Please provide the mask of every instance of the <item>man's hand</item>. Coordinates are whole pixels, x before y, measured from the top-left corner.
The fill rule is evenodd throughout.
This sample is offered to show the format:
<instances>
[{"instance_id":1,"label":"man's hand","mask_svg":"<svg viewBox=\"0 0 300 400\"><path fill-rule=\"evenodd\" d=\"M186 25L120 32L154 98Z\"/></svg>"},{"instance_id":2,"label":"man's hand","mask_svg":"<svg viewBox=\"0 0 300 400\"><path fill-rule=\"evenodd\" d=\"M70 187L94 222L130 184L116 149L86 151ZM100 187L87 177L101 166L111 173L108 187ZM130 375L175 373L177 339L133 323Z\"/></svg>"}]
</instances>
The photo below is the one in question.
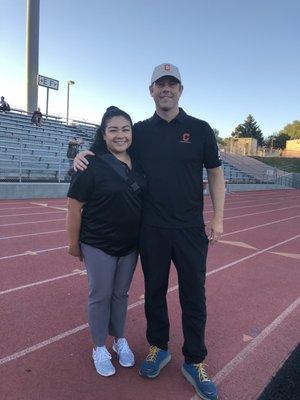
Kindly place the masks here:
<instances>
[{"instance_id":1,"label":"man's hand","mask_svg":"<svg viewBox=\"0 0 300 400\"><path fill-rule=\"evenodd\" d=\"M216 218L214 217L208 224L208 237L210 244L213 244L217 242L220 238L223 232L223 220L220 218Z\"/></svg>"},{"instance_id":2,"label":"man's hand","mask_svg":"<svg viewBox=\"0 0 300 400\"><path fill-rule=\"evenodd\" d=\"M78 257L80 261L83 261L82 254L79 243L75 243L77 244L69 244L68 248L68 252L71 256L76 257Z\"/></svg>"},{"instance_id":3,"label":"man's hand","mask_svg":"<svg viewBox=\"0 0 300 400\"><path fill-rule=\"evenodd\" d=\"M84 150L76 155L75 160L74 158L73 168L76 172L79 170L84 171L87 167L89 163L87 159L85 157L86 155L90 155L94 156L95 155L92 151L88 150Z\"/></svg>"}]
</instances>

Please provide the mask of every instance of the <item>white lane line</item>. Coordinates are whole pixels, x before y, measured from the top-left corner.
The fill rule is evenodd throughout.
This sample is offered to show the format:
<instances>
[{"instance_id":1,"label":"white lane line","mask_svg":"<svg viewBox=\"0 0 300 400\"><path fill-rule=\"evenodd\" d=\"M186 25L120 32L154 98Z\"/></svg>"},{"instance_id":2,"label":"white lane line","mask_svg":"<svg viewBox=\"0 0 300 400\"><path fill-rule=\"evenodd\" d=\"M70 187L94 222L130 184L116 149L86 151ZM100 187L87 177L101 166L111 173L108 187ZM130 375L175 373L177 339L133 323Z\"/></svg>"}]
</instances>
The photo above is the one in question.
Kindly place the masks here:
<instances>
[{"instance_id":1,"label":"white lane line","mask_svg":"<svg viewBox=\"0 0 300 400\"><path fill-rule=\"evenodd\" d=\"M252 213L245 214L229 217L225 217L224 220L228 220L256 215L269 213L283 210L295 208L300 207L300 205L296 205L294 206L279 208L271 210L263 211ZM57 230L44 232L30 233L21 235L2 237L0 237L0 241L1 240L24 237L31 236L41 235L45 234L49 234L66 231L66 229L62 229L64 230ZM56 220L50 220L47 222L54 221L61 221L66 219L58 219ZM29 223L45 222L43 221L36 221L35 222L31 222ZM228 233L224 235L228 235L232 233ZM6 225L0 225L1 226L8 226ZM7 224L10 225L15 225L13 224Z\"/></svg>"},{"instance_id":2,"label":"white lane line","mask_svg":"<svg viewBox=\"0 0 300 400\"><path fill-rule=\"evenodd\" d=\"M221 267L215 269L207 273L207 276L209 276L226 269L236 264L252 258L257 256L258 255L266 252L274 248L279 246L296 239L300 237L300 234L297 235L292 237L281 242L275 244L264 249L258 251L254 253L237 260L229 263Z\"/></svg>"},{"instance_id":3,"label":"white lane line","mask_svg":"<svg viewBox=\"0 0 300 400\"><path fill-rule=\"evenodd\" d=\"M267 206L280 203L281 205L282 203L281 201L277 201L275 202L270 202L262 204L249 205L245 206L229 208L224 208L224 212L229 211L241 209L248 208L253 208L253 207L257 208L265 206ZM206 213L211 213L214 211L212 210L207 210L203 212ZM297 199L293 198L294 199L290 199L290 201L295 200L299 201Z\"/></svg>"},{"instance_id":4,"label":"white lane line","mask_svg":"<svg viewBox=\"0 0 300 400\"><path fill-rule=\"evenodd\" d=\"M237 264L251 258L268 251L276 247L300 237L300 235L298 235L283 241L262 250L256 252L248 256L239 259L220 267L213 270L205 274L207 277ZM0 292L0 295L3 295L9 293L27 288L36 286L61 279L76 275L85 275L85 270L80 270L80 269L68 274L59 276L45 280L35 282L25 285L9 289ZM168 293L175 290L178 289L178 284L168 289Z\"/></svg>"},{"instance_id":5,"label":"white lane line","mask_svg":"<svg viewBox=\"0 0 300 400\"><path fill-rule=\"evenodd\" d=\"M256 203L259 201L265 201L271 199L286 201L288 201L292 199L290 198L296 197L300 197L300 192L297 194L294 192L285 196L279 195L281 196L271 195L263 197L254 197L248 196L236 198L232 202L230 198L226 197L225 200L226 203L229 204L245 203L252 202ZM295 195L293 196L290 195L294 193ZM210 198L208 198L209 202Z\"/></svg>"},{"instance_id":6,"label":"white lane line","mask_svg":"<svg viewBox=\"0 0 300 400\"><path fill-rule=\"evenodd\" d=\"M67 230L65 229L61 230L58 230L43 232L32 233L20 235L10 236L4 237L0 237L0 240L5 240L15 238L25 237L32 236L42 235L49 234L64 232Z\"/></svg>"},{"instance_id":7,"label":"white lane line","mask_svg":"<svg viewBox=\"0 0 300 400\"><path fill-rule=\"evenodd\" d=\"M33 346L29 347L25 349L10 355L1 359L0 360L0 365L2 365L19 358L40 349L69 336L88 328L88 323L81 325L60 334L56 336L50 338ZM128 310L132 309L143 304L144 304L144 300L140 300L128 306Z\"/></svg>"},{"instance_id":8,"label":"white lane line","mask_svg":"<svg viewBox=\"0 0 300 400\"><path fill-rule=\"evenodd\" d=\"M0 204L1 206L4 205L15 205L26 204L30 204L32 203L22 200L14 202L1 202L0 200Z\"/></svg>"},{"instance_id":9,"label":"white lane line","mask_svg":"<svg viewBox=\"0 0 300 400\"><path fill-rule=\"evenodd\" d=\"M27 209L25 210L30 209L41 209L41 207L36 205L37 206L21 207L16 207L4 208L0 208L0 211L7 211L20 209L24 210Z\"/></svg>"},{"instance_id":10,"label":"white lane line","mask_svg":"<svg viewBox=\"0 0 300 400\"><path fill-rule=\"evenodd\" d=\"M295 215L297 216L289 217L284 219L273 221L266 223L242 229L226 233L223 234L222 237L231 235L242 232L255 229L262 227L263 227L278 223L283 222L297 218L299 218L300 216L300 215Z\"/></svg>"},{"instance_id":11,"label":"white lane line","mask_svg":"<svg viewBox=\"0 0 300 400\"><path fill-rule=\"evenodd\" d=\"M31 203L31 204L35 204L43 207L55 209L66 211L67 211L67 208L62 206L56 205L57 206L52 205L52 206L46 203L33 203L35 202Z\"/></svg>"},{"instance_id":12,"label":"white lane line","mask_svg":"<svg viewBox=\"0 0 300 400\"><path fill-rule=\"evenodd\" d=\"M37 213L18 214L8 215L0 215L0 218L9 217L27 216L38 215L52 214L57 213L61 213L65 211L66 210L61 210L63 211L52 211Z\"/></svg>"},{"instance_id":13,"label":"white lane line","mask_svg":"<svg viewBox=\"0 0 300 400\"><path fill-rule=\"evenodd\" d=\"M40 215L57 213L62 212L66 212L68 208L61 207L47 206L47 208L51 208L59 210L60 211L52 211L37 213L16 214L10 215L0 215L0 218L9 217L25 216ZM282 202L275 201L274 202L270 202L261 204L250 205L246 206L236 207L224 209L224 211L228 211L241 209L255 207L267 206L273 204L281 203ZM206 213L210 213L214 211L212 210L207 210L203 212ZM289 199L292 200L297 200L294 195L293 199ZM0 225L1 226L6 226L4 225Z\"/></svg>"},{"instance_id":14,"label":"white lane line","mask_svg":"<svg viewBox=\"0 0 300 400\"><path fill-rule=\"evenodd\" d=\"M32 287L37 286L58 280L66 278L77 275L84 276L86 275L86 270L82 270L78 269L79 270L74 270L74 272L67 274L58 276L44 280L31 283L21 286L5 290L0 292L0 295L2 295L21 290ZM178 285L176 285L171 288L168 289L168 292L175 291L178 287Z\"/></svg>"},{"instance_id":15,"label":"white lane line","mask_svg":"<svg viewBox=\"0 0 300 400\"><path fill-rule=\"evenodd\" d=\"M25 222L14 223L4 224L0 224L0 227L12 226L19 225L31 224L40 223L44 223L58 221L66 221L66 219L64 218L59 218L61 219L44 220L35 221Z\"/></svg>"},{"instance_id":16,"label":"white lane line","mask_svg":"<svg viewBox=\"0 0 300 400\"><path fill-rule=\"evenodd\" d=\"M251 198L251 197L255 198L260 197L269 197L274 195L275 193L276 197L280 196L284 196L288 197L294 193L299 193L300 191L296 189L292 190L291 189L285 190L279 189L281 190L276 190L270 189L272 190L262 191L243 191L239 192L235 191L230 193L235 195L235 197L246 198Z\"/></svg>"},{"instance_id":17,"label":"white lane line","mask_svg":"<svg viewBox=\"0 0 300 400\"><path fill-rule=\"evenodd\" d=\"M237 264L254 257L258 255L266 252L274 248L293 240L297 239L300 235L300 234L283 241L275 244L271 246L256 252L252 254L239 259L224 265L220 267L210 271L206 273L206 277L208 277L223 270L227 269ZM179 285L175 285L173 290L177 289Z\"/></svg>"},{"instance_id":18,"label":"white lane line","mask_svg":"<svg viewBox=\"0 0 300 400\"><path fill-rule=\"evenodd\" d=\"M44 341L15 353L1 359L0 360L0 365L2 365L19 358L40 349L71 335L88 328L88 324L86 323L64 332L56 336L49 338ZM129 310L144 304L144 300L138 300L138 301L128 306L127 310ZM177 289L177 285L168 289L168 293L172 292Z\"/></svg>"},{"instance_id":19,"label":"white lane line","mask_svg":"<svg viewBox=\"0 0 300 400\"><path fill-rule=\"evenodd\" d=\"M278 211L300 207L300 205L295 205L293 206L292 206L280 208L270 210L266 210L252 213L245 214L234 216L222 218L225 220L229 220L244 217L255 215L264 214L273 212Z\"/></svg>"},{"instance_id":20,"label":"white lane line","mask_svg":"<svg viewBox=\"0 0 300 400\"><path fill-rule=\"evenodd\" d=\"M293 196L292 198L289 196L283 196L285 197L279 196L271 196L267 197L264 199L258 199L256 198L244 200L241 199L237 201L226 201L225 199L225 204L231 204L248 203L253 202L251 203L259 204L258 201L262 201L269 200L270 198L270 197L275 200L281 200L281 202L287 200L285 201L289 201L293 199L294 198L299 198L300 196L300 195L296 196Z\"/></svg>"},{"instance_id":21,"label":"white lane line","mask_svg":"<svg viewBox=\"0 0 300 400\"><path fill-rule=\"evenodd\" d=\"M295 301L288 306L278 317L274 320L255 338L239 353L214 376L213 380L218 384L220 384L240 363L244 361L247 356L268 336L300 305L300 296Z\"/></svg>"},{"instance_id":22,"label":"white lane line","mask_svg":"<svg viewBox=\"0 0 300 400\"><path fill-rule=\"evenodd\" d=\"M47 346L52 343L56 342L64 338L74 334L87 328L88 324L86 323L75 328L62 333L56 336L50 338L33 346L26 348L25 349L10 355L1 359L0 360L0 365L2 365L19 358L35 351Z\"/></svg>"},{"instance_id":23,"label":"white lane line","mask_svg":"<svg viewBox=\"0 0 300 400\"><path fill-rule=\"evenodd\" d=\"M52 343L56 342L66 337L74 334L78 332L87 328L89 324L84 324L79 326L48 339L44 341L8 356L0 359L0 366L8 362L12 361L37 350L47 346ZM291 305L280 317L279 320L280 321L275 323L274 327L270 328L268 327L263 331L261 333L249 346L257 340L266 330L271 332L284 318L292 312L295 307L299 304L299 298L296 304L290 312ZM270 249L294 239L300 235L298 235L285 241L274 245L269 248L263 250L255 253L252 257ZM226 268L250 257L247 257L227 265L210 272L206 275L211 275L211 274ZM138 306L144 304L144 300L140 300L128 306L128 310L129 310ZM227 376L237 364L232 361L233 367L228 368L229 372L222 372L225 367L219 372ZM168 289L168 293L172 292L178 289L178 284ZM217 376L216 376L217 379L222 379ZM263 340L262 338L258 344ZM74 275L78 273L76 272Z\"/></svg>"},{"instance_id":24,"label":"white lane line","mask_svg":"<svg viewBox=\"0 0 300 400\"><path fill-rule=\"evenodd\" d=\"M237 233L255 229L258 228L274 224L286 221L293 219L298 218L300 215L295 216L279 220L277 220L263 224L258 225L231 232L223 234L222 237L232 235ZM27 252L20 253L18 254L1 257L0 256L0 260L13 258L16 257L33 255ZM65 248L67 248L67 246L61 246L63 247L59 247L41 250L34 250L30 251L33 253L37 253L37 254L49 251L58 250Z\"/></svg>"},{"instance_id":25,"label":"white lane line","mask_svg":"<svg viewBox=\"0 0 300 400\"><path fill-rule=\"evenodd\" d=\"M27 256L31 256L33 255L42 253L47 252L59 250L67 248L69 246L59 246L61 247L49 248L50 249L36 250L28 251L21 253L13 255L8 256L0 257L0 260L7 259L15 258L16 257Z\"/></svg>"},{"instance_id":26,"label":"white lane line","mask_svg":"<svg viewBox=\"0 0 300 400\"><path fill-rule=\"evenodd\" d=\"M228 363L211 379L219 386L225 378L227 378L238 365L245 361L246 357L250 355L262 342L265 339L297 308L300 304L300 296L295 301L288 306L278 317L274 320L255 338L240 352ZM199 398L196 394L189 400L199 400Z\"/></svg>"},{"instance_id":27,"label":"white lane line","mask_svg":"<svg viewBox=\"0 0 300 400\"><path fill-rule=\"evenodd\" d=\"M229 375L232 371L244 358L274 330L287 316L291 314L294 309L298 306L300 302L300 298L299 298L293 303L278 317L266 328L241 352L216 375L213 379L217 384L221 382L225 377ZM29 347L5 357L0 360L0 365L2 365L45 347L64 338L74 334L87 328L89 324L85 324L81 325L50 338L33 346ZM128 306L128 310L132 309L143 304L144 304L144 300L140 300ZM168 293L175 291L178 287L178 285L168 288ZM195 400L199 398L194 396L191 400Z\"/></svg>"},{"instance_id":28,"label":"white lane line","mask_svg":"<svg viewBox=\"0 0 300 400\"><path fill-rule=\"evenodd\" d=\"M17 291L32 287L51 282L62 279L77 275L83 275L84 271L85 270L78 270L78 271L63 275L52 278L47 279L45 280L39 281L21 286L5 290L0 292L0 295L2 295Z\"/></svg>"}]
</instances>

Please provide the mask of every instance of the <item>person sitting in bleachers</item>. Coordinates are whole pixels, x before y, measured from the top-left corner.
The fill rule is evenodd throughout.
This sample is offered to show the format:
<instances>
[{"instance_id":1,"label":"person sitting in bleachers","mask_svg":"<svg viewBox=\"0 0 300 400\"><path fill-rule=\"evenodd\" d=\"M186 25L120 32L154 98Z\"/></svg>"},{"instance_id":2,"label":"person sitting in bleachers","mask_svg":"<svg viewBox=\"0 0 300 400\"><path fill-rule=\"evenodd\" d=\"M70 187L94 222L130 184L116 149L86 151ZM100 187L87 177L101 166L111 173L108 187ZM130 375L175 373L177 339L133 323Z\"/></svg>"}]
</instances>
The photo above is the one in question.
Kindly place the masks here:
<instances>
[{"instance_id":1,"label":"person sitting in bleachers","mask_svg":"<svg viewBox=\"0 0 300 400\"><path fill-rule=\"evenodd\" d=\"M67 157L69 160L69 170L67 173L66 179L68 179L68 177L71 177L74 171L73 168L73 162L79 150L79 146L83 144L84 142L82 138L77 139L75 135L74 137L69 140L68 145L67 153Z\"/></svg>"},{"instance_id":2,"label":"person sitting in bleachers","mask_svg":"<svg viewBox=\"0 0 300 400\"><path fill-rule=\"evenodd\" d=\"M1 96L0 107L0 111L4 111L5 112L10 111L10 107L8 103L5 100L4 96Z\"/></svg>"},{"instance_id":3,"label":"person sitting in bleachers","mask_svg":"<svg viewBox=\"0 0 300 400\"><path fill-rule=\"evenodd\" d=\"M40 108L38 108L33 114L31 120L32 123L36 124L36 126L41 126L42 122L42 118L43 116L40 110Z\"/></svg>"}]
</instances>

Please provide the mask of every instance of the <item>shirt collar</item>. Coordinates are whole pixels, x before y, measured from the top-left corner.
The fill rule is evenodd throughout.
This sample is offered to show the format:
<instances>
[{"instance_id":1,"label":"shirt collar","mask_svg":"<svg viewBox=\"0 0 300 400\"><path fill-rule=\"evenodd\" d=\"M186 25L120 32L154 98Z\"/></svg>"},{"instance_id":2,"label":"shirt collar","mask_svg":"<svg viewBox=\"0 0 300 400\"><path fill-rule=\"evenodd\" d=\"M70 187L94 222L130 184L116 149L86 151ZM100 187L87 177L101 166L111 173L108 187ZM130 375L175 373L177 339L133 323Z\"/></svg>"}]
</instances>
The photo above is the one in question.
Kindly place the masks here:
<instances>
[{"instance_id":1,"label":"shirt collar","mask_svg":"<svg viewBox=\"0 0 300 400\"><path fill-rule=\"evenodd\" d=\"M179 121L180 123L184 123L185 119L187 115L182 108L179 108L179 112L175 118L171 121L170 122L174 121L175 120ZM152 116L150 120L155 124L161 123L162 121L166 121L163 119L155 112L153 116Z\"/></svg>"}]
</instances>

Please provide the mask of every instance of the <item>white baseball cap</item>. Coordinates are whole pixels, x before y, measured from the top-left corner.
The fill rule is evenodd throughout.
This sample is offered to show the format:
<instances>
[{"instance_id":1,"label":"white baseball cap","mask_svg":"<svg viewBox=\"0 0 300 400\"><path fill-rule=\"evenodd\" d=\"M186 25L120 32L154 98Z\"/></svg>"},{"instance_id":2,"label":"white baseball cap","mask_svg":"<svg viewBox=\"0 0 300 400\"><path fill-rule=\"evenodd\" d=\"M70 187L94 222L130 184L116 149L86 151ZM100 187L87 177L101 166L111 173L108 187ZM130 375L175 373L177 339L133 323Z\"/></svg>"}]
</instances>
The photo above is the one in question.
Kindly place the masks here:
<instances>
[{"instance_id":1,"label":"white baseball cap","mask_svg":"<svg viewBox=\"0 0 300 400\"><path fill-rule=\"evenodd\" d=\"M175 78L180 82L181 82L181 76L179 71L177 67L169 63L163 63L165 64L161 64L155 67L151 78L151 85L156 81L162 77L167 76L171 76Z\"/></svg>"}]
</instances>

